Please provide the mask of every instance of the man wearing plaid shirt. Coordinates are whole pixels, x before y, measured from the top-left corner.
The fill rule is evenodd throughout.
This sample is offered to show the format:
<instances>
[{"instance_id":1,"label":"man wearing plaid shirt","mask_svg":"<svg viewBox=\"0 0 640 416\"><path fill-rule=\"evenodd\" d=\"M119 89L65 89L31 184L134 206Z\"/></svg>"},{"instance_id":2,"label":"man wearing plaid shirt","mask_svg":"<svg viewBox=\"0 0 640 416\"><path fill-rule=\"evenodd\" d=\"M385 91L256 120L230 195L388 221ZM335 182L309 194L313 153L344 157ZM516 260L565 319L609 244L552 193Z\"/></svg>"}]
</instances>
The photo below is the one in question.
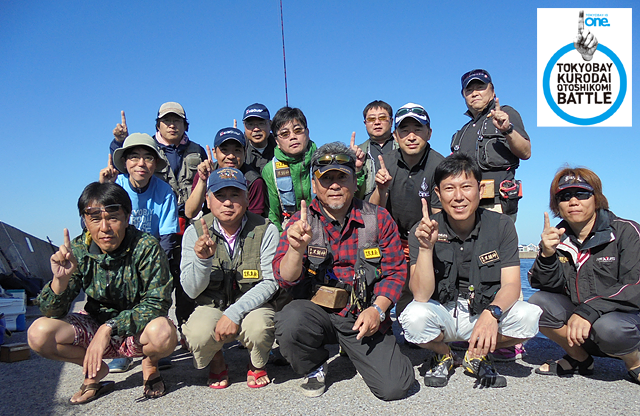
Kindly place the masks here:
<instances>
[{"instance_id":1,"label":"man wearing plaid shirt","mask_svg":"<svg viewBox=\"0 0 640 416\"><path fill-rule=\"evenodd\" d=\"M325 362L330 356L324 345L338 343L347 354L374 395L383 400L402 399L414 381L414 371L409 359L401 353L392 332L388 311L399 298L406 278L406 265L402 251L396 224L386 210L353 198L356 190L355 164L356 156L346 145L337 142L327 144L319 148L312 157L313 190L316 195L308 210L305 203L291 219L281 238L274 260L274 274L280 286L290 291L295 299L275 316L276 337L282 353L297 373L307 375L301 387L303 394L309 397L319 396L325 392ZM333 308L318 305L317 297L310 299L318 284L347 292L346 304L336 301ZM370 240L365 248L359 238Z\"/></svg>"}]
</instances>

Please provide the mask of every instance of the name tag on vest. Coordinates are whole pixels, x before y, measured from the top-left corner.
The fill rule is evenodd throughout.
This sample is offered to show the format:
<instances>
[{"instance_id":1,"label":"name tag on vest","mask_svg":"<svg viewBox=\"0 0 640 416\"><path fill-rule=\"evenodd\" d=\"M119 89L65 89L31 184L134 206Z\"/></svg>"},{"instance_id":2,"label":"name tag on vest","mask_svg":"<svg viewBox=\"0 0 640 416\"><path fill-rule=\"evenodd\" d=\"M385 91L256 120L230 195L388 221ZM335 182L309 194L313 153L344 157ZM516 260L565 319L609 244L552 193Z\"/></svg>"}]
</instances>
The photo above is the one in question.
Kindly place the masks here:
<instances>
[{"instance_id":1,"label":"name tag on vest","mask_svg":"<svg viewBox=\"0 0 640 416\"><path fill-rule=\"evenodd\" d=\"M327 248L311 246L308 246L308 256L318 258L325 258L328 252Z\"/></svg>"},{"instance_id":2,"label":"name tag on vest","mask_svg":"<svg viewBox=\"0 0 640 416\"><path fill-rule=\"evenodd\" d=\"M480 255L479 258L482 263L485 264L498 260L499 260L499 256L496 250Z\"/></svg>"},{"instance_id":3,"label":"name tag on vest","mask_svg":"<svg viewBox=\"0 0 640 416\"><path fill-rule=\"evenodd\" d=\"M368 248L370 249L365 249L363 250L365 258L368 259L380 258L381 256L381 254L379 248Z\"/></svg>"},{"instance_id":4,"label":"name tag on vest","mask_svg":"<svg viewBox=\"0 0 640 416\"><path fill-rule=\"evenodd\" d=\"M291 176L290 171L289 165L283 162L277 161L275 163L275 172L276 178Z\"/></svg>"},{"instance_id":5,"label":"name tag on vest","mask_svg":"<svg viewBox=\"0 0 640 416\"><path fill-rule=\"evenodd\" d=\"M258 270L243 270L243 279L255 279L259 278L259 274Z\"/></svg>"}]
</instances>

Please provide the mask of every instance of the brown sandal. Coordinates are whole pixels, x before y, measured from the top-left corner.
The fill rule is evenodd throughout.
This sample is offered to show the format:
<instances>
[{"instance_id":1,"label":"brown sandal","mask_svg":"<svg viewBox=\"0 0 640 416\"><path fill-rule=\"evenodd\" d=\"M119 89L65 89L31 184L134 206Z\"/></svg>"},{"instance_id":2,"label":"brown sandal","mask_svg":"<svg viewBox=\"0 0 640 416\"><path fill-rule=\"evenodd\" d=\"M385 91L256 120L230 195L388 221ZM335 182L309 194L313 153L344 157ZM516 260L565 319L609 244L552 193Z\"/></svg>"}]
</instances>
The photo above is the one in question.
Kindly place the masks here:
<instances>
[{"instance_id":1,"label":"brown sandal","mask_svg":"<svg viewBox=\"0 0 640 416\"><path fill-rule=\"evenodd\" d=\"M102 382L86 384L82 383L80 390L80 398L88 391L94 391L94 395L83 401L79 401L73 402L70 398L70 403L73 405L85 404L97 399L102 396L107 394L114 390L115 386L115 381L106 381Z\"/></svg>"},{"instance_id":2,"label":"brown sandal","mask_svg":"<svg viewBox=\"0 0 640 416\"><path fill-rule=\"evenodd\" d=\"M152 379L144 380L143 383L144 390L143 393L144 398L149 399L153 399L161 397L166 394L167 390L162 376L158 375L156 378ZM152 392L155 392L154 385L155 387L158 383L162 383L163 389L159 394L152 394Z\"/></svg>"}]
</instances>

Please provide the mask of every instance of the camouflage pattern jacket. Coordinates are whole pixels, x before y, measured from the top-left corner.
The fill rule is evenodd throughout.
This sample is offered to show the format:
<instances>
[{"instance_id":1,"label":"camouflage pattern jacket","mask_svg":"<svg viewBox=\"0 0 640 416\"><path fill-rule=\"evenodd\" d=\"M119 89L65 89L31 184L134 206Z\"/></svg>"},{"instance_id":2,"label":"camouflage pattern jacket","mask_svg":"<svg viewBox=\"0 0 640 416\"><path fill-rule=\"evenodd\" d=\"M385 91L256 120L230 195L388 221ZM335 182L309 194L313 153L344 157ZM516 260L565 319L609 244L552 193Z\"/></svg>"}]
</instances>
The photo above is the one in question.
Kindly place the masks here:
<instances>
[{"instance_id":1,"label":"camouflage pattern jacket","mask_svg":"<svg viewBox=\"0 0 640 416\"><path fill-rule=\"evenodd\" d=\"M150 235L142 232L130 225L126 228L126 235L120 247L112 253L103 254L86 231L71 242L72 251L78 262L78 267L71 277L67 289L59 295L52 291L50 281L42 290L37 300L44 316L55 318L63 318L69 311L73 301L83 288L88 297L84 310L101 324L112 318L116 322L111 332L113 336L129 336L141 333L147 324L154 319L161 316L167 316L172 301L171 294L173 287L167 258L158 241Z\"/></svg>"}]
</instances>

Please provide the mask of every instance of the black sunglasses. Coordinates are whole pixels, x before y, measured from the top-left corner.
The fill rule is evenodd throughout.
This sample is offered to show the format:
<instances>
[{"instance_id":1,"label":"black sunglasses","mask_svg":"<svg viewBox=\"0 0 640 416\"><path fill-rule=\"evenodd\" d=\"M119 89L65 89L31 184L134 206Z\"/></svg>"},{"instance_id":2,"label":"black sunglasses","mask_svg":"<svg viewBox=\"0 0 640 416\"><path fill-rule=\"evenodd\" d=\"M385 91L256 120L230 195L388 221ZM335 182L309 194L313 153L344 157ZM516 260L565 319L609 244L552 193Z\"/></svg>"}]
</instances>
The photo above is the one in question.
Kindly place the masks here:
<instances>
[{"instance_id":1,"label":"black sunglasses","mask_svg":"<svg viewBox=\"0 0 640 416\"><path fill-rule=\"evenodd\" d=\"M556 195L556 200L559 202L563 202L570 201L574 197L580 200L586 200L590 198L594 193L590 191L581 190L579 191L565 191L561 192Z\"/></svg>"}]
</instances>

